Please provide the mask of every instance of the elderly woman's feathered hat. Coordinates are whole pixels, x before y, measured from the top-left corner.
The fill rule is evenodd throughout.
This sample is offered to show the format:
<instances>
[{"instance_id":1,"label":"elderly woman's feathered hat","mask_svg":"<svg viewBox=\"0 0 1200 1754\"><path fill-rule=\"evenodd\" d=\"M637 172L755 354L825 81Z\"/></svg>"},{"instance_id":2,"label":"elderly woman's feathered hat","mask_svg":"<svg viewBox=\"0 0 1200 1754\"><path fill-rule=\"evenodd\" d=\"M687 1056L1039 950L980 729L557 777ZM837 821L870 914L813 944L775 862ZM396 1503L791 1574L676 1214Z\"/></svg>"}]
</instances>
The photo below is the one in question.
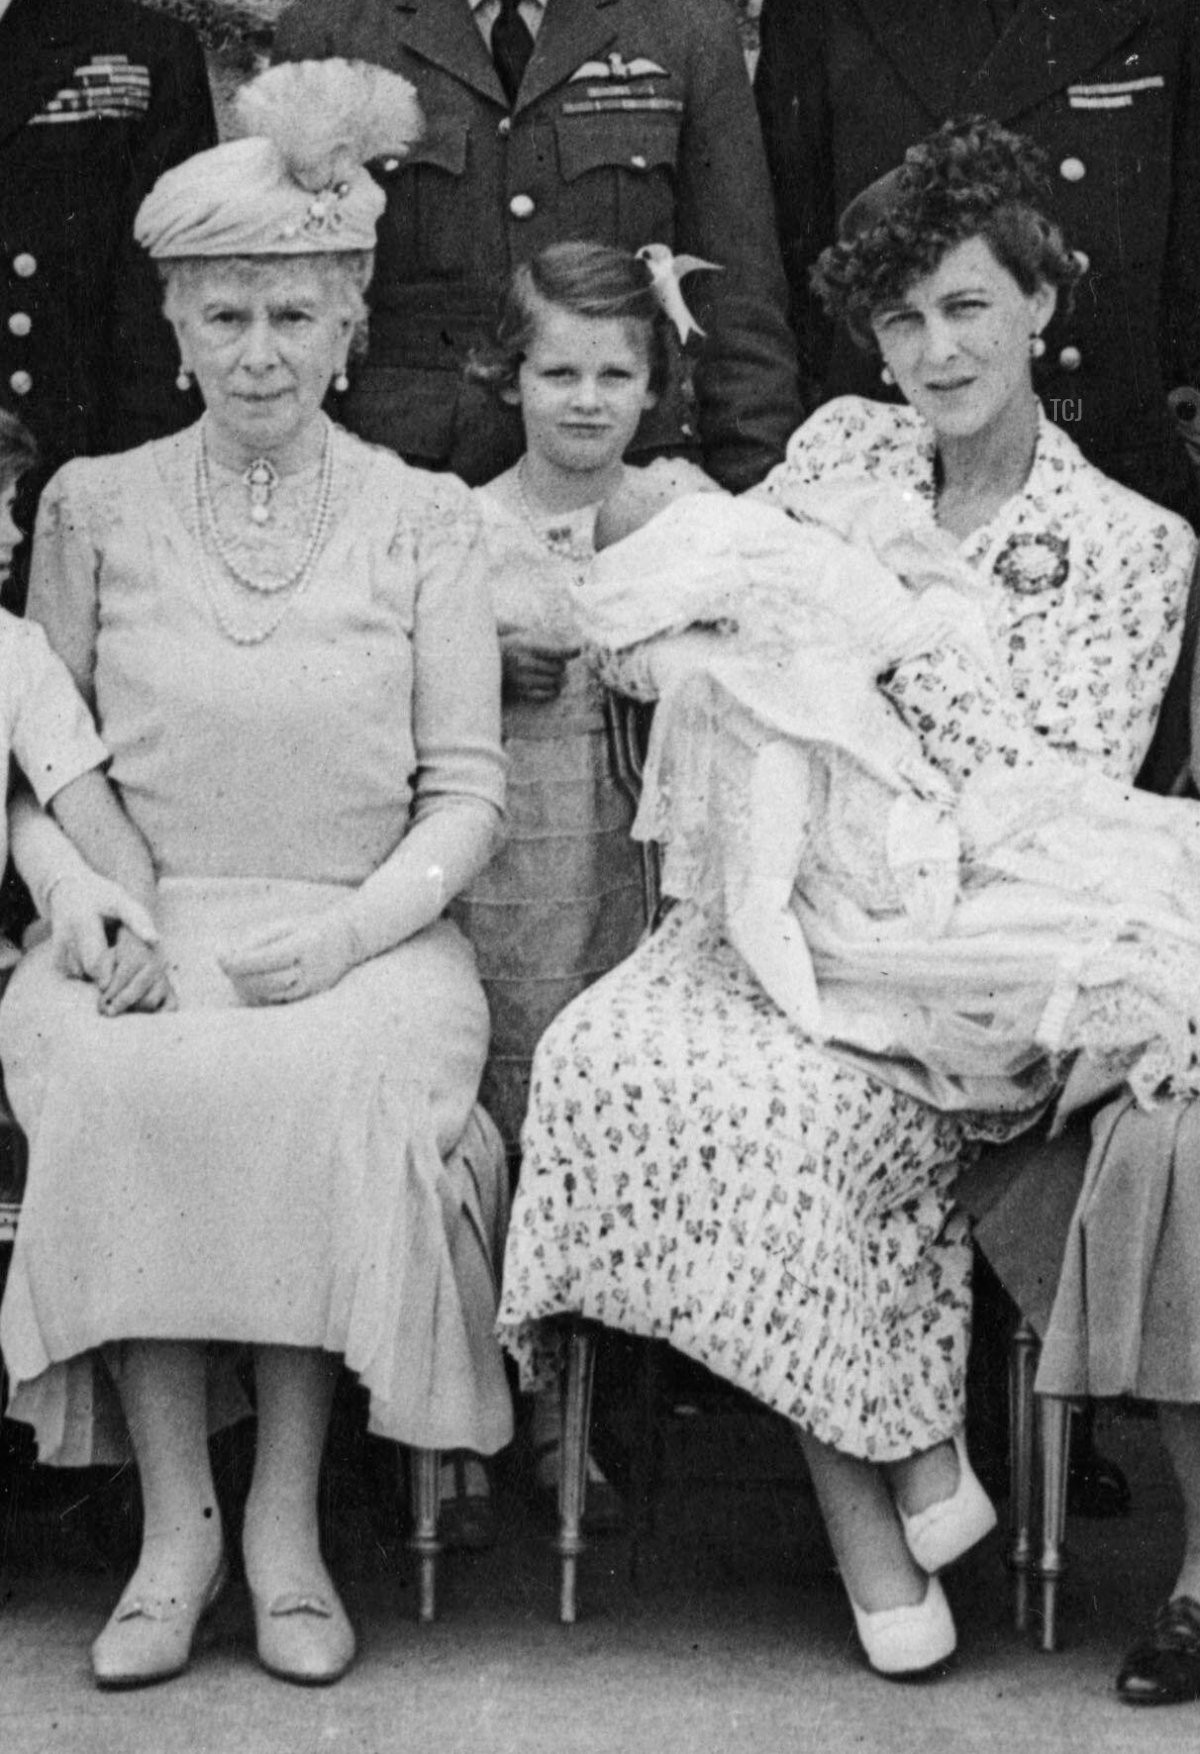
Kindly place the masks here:
<instances>
[{"instance_id":1,"label":"elderly woman's feathered hat","mask_svg":"<svg viewBox=\"0 0 1200 1754\"><path fill-rule=\"evenodd\" d=\"M420 135L424 124L413 87L399 76L368 63L331 59L286 64L270 69L241 89L234 106L245 136L196 155L161 176L135 216L135 237L155 259L308 254L372 250L385 196L364 165L382 155L402 156Z\"/></svg>"}]
</instances>

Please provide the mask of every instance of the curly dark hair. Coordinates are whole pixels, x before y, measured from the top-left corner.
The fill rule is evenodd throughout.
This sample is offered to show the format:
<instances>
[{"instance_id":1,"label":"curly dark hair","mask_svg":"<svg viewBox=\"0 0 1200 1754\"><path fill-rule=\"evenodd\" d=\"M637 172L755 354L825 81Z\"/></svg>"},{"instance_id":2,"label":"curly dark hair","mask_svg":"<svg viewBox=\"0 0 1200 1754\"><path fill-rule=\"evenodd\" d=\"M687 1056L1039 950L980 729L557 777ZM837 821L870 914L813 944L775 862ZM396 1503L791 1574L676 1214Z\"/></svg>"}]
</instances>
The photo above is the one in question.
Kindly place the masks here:
<instances>
[{"instance_id":1,"label":"curly dark hair","mask_svg":"<svg viewBox=\"0 0 1200 1754\"><path fill-rule=\"evenodd\" d=\"M0 408L0 493L6 493L37 462L37 447L31 434L18 418L6 410Z\"/></svg>"},{"instance_id":2,"label":"curly dark hair","mask_svg":"<svg viewBox=\"0 0 1200 1754\"><path fill-rule=\"evenodd\" d=\"M630 321L645 328L650 389L658 397L668 388L673 368L673 332L655 294L649 266L635 254L600 243L575 240L548 246L514 270L506 290L492 347L472 353L466 369L468 377L499 395L512 390L537 326L539 301L588 318Z\"/></svg>"},{"instance_id":3,"label":"curly dark hair","mask_svg":"<svg viewBox=\"0 0 1200 1754\"><path fill-rule=\"evenodd\" d=\"M860 346L874 346L871 318L877 311L901 298L914 282L933 272L952 247L981 237L1027 296L1043 284L1056 287L1067 303L1084 266L1065 246L1060 226L1047 212L1050 196L1043 151L1033 141L981 116L951 121L908 150L903 164L858 196L841 217L839 240L824 251L811 272L812 283L830 315L844 322Z\"/></svg>"}]
</instances>

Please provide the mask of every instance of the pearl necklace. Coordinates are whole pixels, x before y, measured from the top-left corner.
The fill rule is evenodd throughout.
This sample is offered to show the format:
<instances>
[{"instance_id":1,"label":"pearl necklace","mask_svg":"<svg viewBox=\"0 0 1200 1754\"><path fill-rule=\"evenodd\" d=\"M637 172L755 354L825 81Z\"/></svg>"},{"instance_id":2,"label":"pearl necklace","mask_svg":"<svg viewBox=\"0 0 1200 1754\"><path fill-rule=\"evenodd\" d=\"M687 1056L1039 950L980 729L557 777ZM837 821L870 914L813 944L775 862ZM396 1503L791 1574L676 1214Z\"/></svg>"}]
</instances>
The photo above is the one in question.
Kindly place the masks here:
<instances>
[{"instance_id":1,"label":"pearl necklace","mask_svg":"<svg viewBox=\"0 0 1200 1754\"><path fill-rule=\"evenodd\" d=\"M198 528L203 536L207 536L226 569L241 586L265 596L286 591L298 583L311 567L324 535L331 497L333 453L331 423L326 419L324 427L317 509L301 559L291 573L278 580L257 578L243 571L230 553L220 532L213 499L205 423L199 423L196 449L195 494Z\"/></svg>"},{"instance_id":2,"label":"pearl necklace","mask_svg":"<svg viewBox=\"0 0 1200 1754\"><path fill-rule=\"evenodd\" d=\"M533 534L552 554L576 563L588 562L594 557L593 544L579 545L568 513L561 514L568 521L548 524L544 517L539 518L528 495L526 480L526 460L523 456L517 467L515 481L522 516Z\"/></svg>"},{"instance_id":3,"label":"pearl necklace","mask_svg":"<svg viewBox=\"0 0 1200 1754\"><path fill-rule=\"evenodd\" d=\"M198 433L194 479L194 512L201 559L200 582L219 630L235 645L252 646L263 643L276 632L286 615L308 589L331 517L333 480L332 426L326 422L317 512L301 565L282 582L254 580L245 575L228 556L218 532L209 483L203 422ZM221 601L221 584L214 570L205 538L206 530L219 557L234 582L262 596L286 594L278 610L265 623L250 625L239 621Z\"/></svg>"}]
</instances>

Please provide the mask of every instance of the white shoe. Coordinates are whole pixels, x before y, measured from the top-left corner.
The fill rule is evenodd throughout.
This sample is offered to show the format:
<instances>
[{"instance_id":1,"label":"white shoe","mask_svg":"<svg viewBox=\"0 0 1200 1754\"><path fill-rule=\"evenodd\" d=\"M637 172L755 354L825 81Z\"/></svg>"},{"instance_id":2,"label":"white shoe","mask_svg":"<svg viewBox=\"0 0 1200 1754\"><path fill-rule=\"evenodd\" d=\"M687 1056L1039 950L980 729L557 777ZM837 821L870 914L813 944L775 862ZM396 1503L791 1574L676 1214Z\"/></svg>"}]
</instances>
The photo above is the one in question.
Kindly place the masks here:
<instances>
[{"instance_id":1,"label":"white shoe","mask_svg":"<svg viewBox=\"0 0 1200 1754\"><path fill-rule=\"evenodd\" d=\"M900 1679L921 1676L944 1665L956 1650L956 1630L946 1597L937 1578L930 1576L922 1603L869 1613L862 1610L850 1599L859 1639L871 1668L880 1675Z\"/></svg>"},{"instance_id":2,"label":"white shoe","mask_svg":"<svg viewBox=\"0 0 1200 1754\"><path fill-rule=\"evenodd\" d=\"M964 1435L960 1432L952 1439L958 1466L958 1484L951 1495L910 1516L899 1513L906 1543L915 1563L928 1573L936 1573L960 1557L990 1532L997 1523L996 1511L971 1467L966 1451Z\"/></svg>"}]
</instances>

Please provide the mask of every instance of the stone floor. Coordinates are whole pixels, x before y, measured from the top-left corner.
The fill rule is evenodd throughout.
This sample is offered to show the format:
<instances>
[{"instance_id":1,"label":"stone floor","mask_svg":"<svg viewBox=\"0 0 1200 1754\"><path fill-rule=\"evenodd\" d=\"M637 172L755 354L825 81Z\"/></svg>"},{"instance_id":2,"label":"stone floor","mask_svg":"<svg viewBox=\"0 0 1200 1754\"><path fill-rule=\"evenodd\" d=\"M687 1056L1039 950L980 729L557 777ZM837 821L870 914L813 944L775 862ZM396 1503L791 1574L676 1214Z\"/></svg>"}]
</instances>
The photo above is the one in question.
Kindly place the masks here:
<instances>
[{"instance_id":1,"label":"stone floor","mask_svg":"<svg viewBox=\"0 0 1200 1754\"><path fill-rule=\"evenodd\" d=\"M443 1560L439 1622L416 1625L414 1578L393 1493L394 1457L387 1447L344 1434L334 1452L326 1498L330 1555L363 1638L361 1662L331 1691L289 1689L255 1669L244 1592L234 1588L217 1611L211 1639L183 1679L146 1693L100 1696L90 1685L86 1648L118 1591L134 1532L126 1482L78 1476L70 1485L11 1468L4 1505L0 1635L0 1751L17 1754L425 1754L674 1754L877 1751L886 1754L970 1754L974 1750L1147 1751L1196 1745L1200 1706L1137 1713L1115 1700L1110 1681L1124 1646L1169 1584L1178 1520L1151 1420L1121 1410L1101 1416L1101 1445L1128 1469L1136 1498L1128 1521L1071 1524L1072 1572L1063 1593L1063 1652L1042 1656L1012 1631L1001 1538L993 1537L952 1574L948 1585L962 1636L958 1663L942 1681L920 1686L891 1685L865 1672L796 1452L783 1426L737 1399L683 1395L664 1419L663 1461L653 1527L595 1545L582 1562L580 1622L559 1627L549 1528L511 1464L499 1480L505 1534L494 1554ZM225 1489L235 1497L246 1463L236 1444L221 1452Z\"/></svg>"}]
</instances>

